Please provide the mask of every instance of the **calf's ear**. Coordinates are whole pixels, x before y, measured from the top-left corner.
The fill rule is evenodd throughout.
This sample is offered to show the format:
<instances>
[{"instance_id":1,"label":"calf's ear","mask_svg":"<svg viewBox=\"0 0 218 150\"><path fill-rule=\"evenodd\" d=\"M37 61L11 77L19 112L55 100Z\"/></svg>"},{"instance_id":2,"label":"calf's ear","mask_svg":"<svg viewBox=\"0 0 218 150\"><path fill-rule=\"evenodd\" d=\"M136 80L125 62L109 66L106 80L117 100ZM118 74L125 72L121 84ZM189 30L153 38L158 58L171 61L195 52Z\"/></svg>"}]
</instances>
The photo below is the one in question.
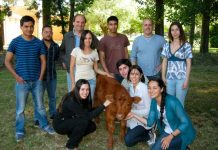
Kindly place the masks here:
<instances>
[{"instance_id":1,"label":"calf's ear","mask_svg":"<svg viewBox=\"0 0 218 150\"><path fill-rule=\"evenodd\" d=\"M141 98L137 96L136 97L132 97L132 99L133 103L137 103L141 101Z\"/></svg>"},{"instance_id":2,"label":"calf's ear","mask_svg":"<svg viewBox=\"0 0 218 150\"><path fill-rule=\"evenodd\" d=\"M112 103L114 100L113 95L111 93L110 95L106 95L105 97L106 99L111 101Z\"/></svg>"}]
</instances>

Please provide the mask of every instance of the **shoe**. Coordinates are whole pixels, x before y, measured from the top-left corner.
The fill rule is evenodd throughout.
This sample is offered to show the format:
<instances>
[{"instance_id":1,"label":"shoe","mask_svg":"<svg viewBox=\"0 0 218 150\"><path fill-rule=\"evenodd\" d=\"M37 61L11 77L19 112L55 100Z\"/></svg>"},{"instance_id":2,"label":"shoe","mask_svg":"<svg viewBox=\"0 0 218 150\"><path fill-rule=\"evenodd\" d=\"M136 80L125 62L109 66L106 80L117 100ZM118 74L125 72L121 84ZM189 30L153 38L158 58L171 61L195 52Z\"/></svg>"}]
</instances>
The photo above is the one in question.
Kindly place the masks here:
<instances>
[{"instance_id":1,"label":"shoe","mask_svg":"<svg viewBox=\"0 0 218 150\"><path fill-rule=\"evenodd\" d=\"M24 135L22 134L17 134L16 137L16 142L19 142L23 141L24 137Z\"/></svg>"},{"instance_id":2,"label":"shoe","mask_svg":"<svg viewBox=\"0 0 218 150\"><path fill-rule=\"evenodd\" d=\"M149 146L150 147L155 143L156 137L156 133L152 130L150 130L149 133L150 138L147 142L147 143Z\"/></svg>"},{"instance_id":3,"label":"shoe","mask_svg":"<svg viewBox=\"0 0 218 150\"><path fill-rule=\"evenodd\" d=\"M55 132L53 128L54 127L52 127L49 125L48 125L44 128L43 129L44 131L51 135L55 134Z\"/></svg>"},{"instance_id":4,"label":"shoe","mask_svg":"<svg viewBox=\"0 0 218 150\"><path fill-rule=\"evenodd\" d=\"M34 127L39 128L39 121L37 119L34 123Z\"/></svg>"}]
</instances>

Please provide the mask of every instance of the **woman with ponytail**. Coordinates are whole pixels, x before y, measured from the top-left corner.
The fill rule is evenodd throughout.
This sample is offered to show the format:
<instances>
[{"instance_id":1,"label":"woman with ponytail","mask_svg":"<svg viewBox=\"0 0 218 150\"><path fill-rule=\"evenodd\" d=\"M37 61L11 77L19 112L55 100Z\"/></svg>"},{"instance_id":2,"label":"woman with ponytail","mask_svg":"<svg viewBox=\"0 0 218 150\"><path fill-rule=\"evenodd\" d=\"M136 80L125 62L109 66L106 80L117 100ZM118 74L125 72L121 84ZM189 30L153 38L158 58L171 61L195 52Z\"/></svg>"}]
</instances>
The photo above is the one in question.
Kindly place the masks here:
<instances>
[{"instance_id":1,"label":"woman with ponytail","mask_svg":"<svg viewBox=\"0 0 218 150\"><path fill-rule=\"evenodd\" d=\"M155 143L152 147L152 150L186 150L188 145L192 143L194 140L196 136L196 132L189 117L188 116L179 100L174 96L173 96L166 94L166 88L165 84L163 80L154 78L149 81L148 86L148 90L149 94L152 99L149 115L147 122L147 127L151 127L155 125L157 122L157 126L159 130L160 134Z\"/></svg>"}]
</instances>

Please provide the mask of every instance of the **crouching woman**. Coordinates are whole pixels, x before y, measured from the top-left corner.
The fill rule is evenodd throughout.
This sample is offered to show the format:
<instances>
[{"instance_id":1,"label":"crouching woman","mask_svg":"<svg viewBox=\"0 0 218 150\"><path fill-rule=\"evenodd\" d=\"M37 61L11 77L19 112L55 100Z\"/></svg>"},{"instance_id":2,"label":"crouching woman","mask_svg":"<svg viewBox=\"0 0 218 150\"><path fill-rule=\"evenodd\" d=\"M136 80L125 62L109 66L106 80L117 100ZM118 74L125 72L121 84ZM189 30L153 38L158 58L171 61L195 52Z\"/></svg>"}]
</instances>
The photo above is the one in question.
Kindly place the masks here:
<instances>
[{"instance_id":1,"label":"crouching woman","mask_svg":"<svg viewBox=\"0 0 218 150\"><path fill-rule=\"evenodd\" d=\"M96 130L96 126L92 119L98 115L109 105L110 105L111 101L107 100L102 105L97 108L93 110L91 110L91 104L90 86L88 81L84 79L79 79L76 83L74 90L64 96L58 107L57 113L58 112L53 121L53 126L55 130L58 134L67 135L69 139L67 142L66 147L69 149L77 150L79 145L79 144L84 136Z\"/></svg>"},{"instance_id":2,"label":"crouching woman","mask_svg":"<svg viewBox=\"0 0 218 150\"><path fill-rule=\"evenodd\" d=\"M188 145L192 143L194 140L196 136L196 132L193 126L189 117L188 116L179 100L174 96L173 96L166 94L166 87L164 83L161 79L153 79L149 81L148 87L149 95L151 96L152 100L149 115L147 122L147 126L152 127L156 122L160 133L160 135L155 143L152 147L152 150L160 150L164 149L171 150L186 150Z\"/></svg>"}]
</instances>

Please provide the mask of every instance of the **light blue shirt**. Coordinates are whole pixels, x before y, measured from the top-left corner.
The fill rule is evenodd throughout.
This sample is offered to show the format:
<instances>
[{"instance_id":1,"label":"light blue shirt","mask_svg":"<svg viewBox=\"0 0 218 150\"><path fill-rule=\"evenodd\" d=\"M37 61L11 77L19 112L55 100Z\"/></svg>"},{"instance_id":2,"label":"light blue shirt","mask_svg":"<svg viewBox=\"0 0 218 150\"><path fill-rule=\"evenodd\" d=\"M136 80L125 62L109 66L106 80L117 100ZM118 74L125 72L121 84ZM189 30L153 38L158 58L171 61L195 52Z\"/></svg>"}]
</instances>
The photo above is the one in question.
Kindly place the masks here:
<instances>
[{"instance_id":1,"label":"light blue shirt","mask_svg":"<svg viewBox=\"0 0 218 150\"><path fill-rule=\"evenodd\" d=\"M75 36L74 40L76 41L74 41L75 45L75 48L80 46L80 37L79 37L77 32L73 31L74 33L74 38Z\"/></svg>"},{"instance_id":2,"label":"light blue shirt","mask_svg":"<svg viewBox=\"0 0 218 150\"><path fill-rule=\"evenodd\" d=\"M160 59L161 55L161 51L163 46L166 42L166 40L161 36L157 35L153 35L150 37L145 37L144 35L140 35L142 36L138 36L134 41L133 44L130 58L131 62L136 63L142 68L144 75L149 76L153 76L158 74L158 72L157 67L161 64Z\"/></svg>"}]
</instances>

